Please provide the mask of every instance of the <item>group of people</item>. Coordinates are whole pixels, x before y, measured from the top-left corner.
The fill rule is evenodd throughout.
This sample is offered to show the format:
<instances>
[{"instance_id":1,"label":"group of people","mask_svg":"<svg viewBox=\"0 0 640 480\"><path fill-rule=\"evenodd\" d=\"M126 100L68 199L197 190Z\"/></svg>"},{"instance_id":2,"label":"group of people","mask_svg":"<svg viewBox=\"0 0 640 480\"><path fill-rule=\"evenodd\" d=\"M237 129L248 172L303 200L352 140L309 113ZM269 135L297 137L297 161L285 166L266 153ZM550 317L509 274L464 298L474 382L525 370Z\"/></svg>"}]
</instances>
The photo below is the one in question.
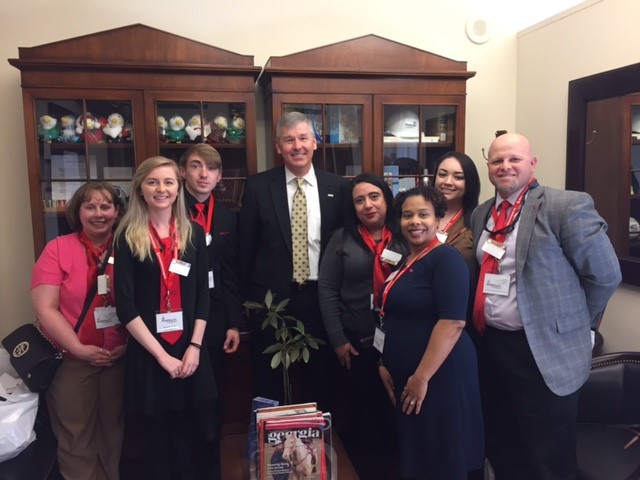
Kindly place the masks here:
<instances>
[{"instance_id":1,"label":"group of people","mask_svg":"<svg viewBox=\"0 0 640 480\"><path fill-rule=\"evenodd\" d=\"M286 312L303 322L307 331L325 341L306 364L298 365L296 401L316 401L321 409L334 412L334 423L362 478L448 479L480 478L487 457L498 480L555 480L576 478L575 434L578 391L588 376L591 354L590 330L621 280L617 259L606 233L606 225L587 194L542 187L533 176L538 161L525 137L508 133L495 138L488 151L488 174L497 194L479 207L480 180L474 162L464 153L449 152L437 161L433 186L420 186L393 196L385 180L366 172L350 180L314 168L312 161L317 145L312 125L304 115L293 111L279 119L275 143L284 165L247 178L236 234L235 215L216 203L211 192L221 177L220 157L210 145L195 145L185 152L178 164L161 156L147 159L135 171L127 213L108 183L89 183L77 191L68 207L69 223L77 232L49 242L33 270L32 299L43 330L65 353L65 359L46 395L57 444L60 469L65 478L117 478L125 411L144 418L145 452L154 478L219 478L221 357L238 349L241 299L261 303L269 289L278 300L289 299ZM253 394L281 400L283 380L262 351L274 341L273 333L262 329L262 318L257 313L247 319L251 334Z\"/></svg>"},{"instance_id":2,"label":"group of people","mask_svg":"<svg viewBox=\"0 0 640 480\"><path fill-rule=\"evenodd\" d=\"M220 450L222 375L222 357L238 350L241 306L236 265L236 215L216 202L212 192L221 177L221 158L210 145L194 145L183 154L178 164L164 157L152 157L141 163L134 174L127 211L109 183L89 182L78 189L67 206L68 223L75 232L50 241L33 268L32 299L42 331L65 353L63 362L45 395L57 447L59 473L66 479L119 479L126 413L143 426L145 470L153 479L222 479Z\"/></svg>"}]
</instances>

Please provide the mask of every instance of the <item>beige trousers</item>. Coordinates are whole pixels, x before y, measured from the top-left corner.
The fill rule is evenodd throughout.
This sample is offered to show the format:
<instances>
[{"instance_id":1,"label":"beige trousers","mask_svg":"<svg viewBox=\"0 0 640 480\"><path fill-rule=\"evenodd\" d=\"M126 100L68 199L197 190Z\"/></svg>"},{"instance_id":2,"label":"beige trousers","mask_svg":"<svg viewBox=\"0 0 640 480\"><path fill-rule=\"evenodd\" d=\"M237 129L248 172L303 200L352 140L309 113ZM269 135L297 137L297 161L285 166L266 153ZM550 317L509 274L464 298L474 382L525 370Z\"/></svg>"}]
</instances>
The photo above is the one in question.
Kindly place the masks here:
<instances>
[{"instance_id":1,"label":"beige trousers","mask_svg":"<svg viewBox=\"0 0 640 480\"><path fill-rule=\"evenodd\" d=\"M119 480L119 468L124 432L123 392L124 366L123 359L110 367L96 367L84 362L72 359L64 359L46 393L46 398L52 429L58 443L57 456L61 475L68 480Z\"/></svg>"}]
</instances>

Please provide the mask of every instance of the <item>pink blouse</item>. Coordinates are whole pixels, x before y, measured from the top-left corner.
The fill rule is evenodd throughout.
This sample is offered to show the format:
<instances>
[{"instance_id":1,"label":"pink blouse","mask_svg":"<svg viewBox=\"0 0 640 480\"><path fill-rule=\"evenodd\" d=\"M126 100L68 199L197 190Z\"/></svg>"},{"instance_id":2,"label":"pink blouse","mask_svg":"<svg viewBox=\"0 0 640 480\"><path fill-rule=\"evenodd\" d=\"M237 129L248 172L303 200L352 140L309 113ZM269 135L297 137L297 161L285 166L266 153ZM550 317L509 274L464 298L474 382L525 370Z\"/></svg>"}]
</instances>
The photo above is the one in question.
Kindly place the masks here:
<instances>
[{"instance_id":1,"label":"pink blouse","mask_svg":"<svg viewBox=\"0 0 640 480\"><path fill-rule=\"evenodd\" d=\"M76 233L55 238L48 243L33 268L31 287L32 289L39 285L52 285L60 287L59 296L59 310L72 327L75 327L78 318L82 312L87 292L87 278L88 264L85 250ZM103 347L110 350L125 343L128 335L126 329L122 326L106 328L104 332L104 342ZM113 266L108 264L105 273L113 280ZM113 306L113 290L109 296ZM92 317L86 316L85 321L92 321Z\"/></svg>"}]
</instances>

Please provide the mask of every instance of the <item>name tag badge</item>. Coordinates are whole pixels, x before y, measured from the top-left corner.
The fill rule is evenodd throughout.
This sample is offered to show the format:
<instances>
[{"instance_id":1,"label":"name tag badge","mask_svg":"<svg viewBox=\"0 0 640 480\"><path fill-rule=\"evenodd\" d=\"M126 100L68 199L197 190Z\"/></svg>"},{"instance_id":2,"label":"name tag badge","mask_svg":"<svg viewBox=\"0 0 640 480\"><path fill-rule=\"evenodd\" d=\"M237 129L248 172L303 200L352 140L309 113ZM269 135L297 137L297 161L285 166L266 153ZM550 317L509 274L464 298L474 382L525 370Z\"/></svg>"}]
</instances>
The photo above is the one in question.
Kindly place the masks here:
<instances>
[{"instance_id":1,"label":"name tag badge","mask_svg":"<svg viewBox=\"0 0 640 480\"><path fill-rule=\"evenodd\" d=\"M484 278L483 291L486 294L494 294L504 296L508 296L509 292L510 282L510 276L503 274L491 274L487 273Z\"/></svg>"},{"instance_id":2,"label":"name tag badge","mask_svg":"<svg viewBox=\"0 0 640 480\"><path fill-rule=\"evenodd\" d=\"M447 237L448 239L448 234L444 232L437 232L436 235L440 243L446 243Z\"/></svg>"},{"instance_id":3,"label":"name tag badge","mask_svg":"<svg viewBox=\"0 0 640 480\"><path fill-rule=\"evenodd\" d=\"M114 257L112 256L111 255L108 259L108 264L114 265Z\"/></svg>"},{"instance_id":4,"label":"name tag badge","mask_svg":"<svg viewBox=\"0 0 640 480\"><path fill-rule=\"evenodd\" d=\"M499 260L504 256L506 250L504 244L497 243L490 239L487 240L482 247L482 251L487 253L495 258Z\"/></svg>"},{"instance_id":5,"label":"name tag badge","mask_svg":"<svg viewBox=\"0 0 640 480\"><path fill-rule=\"evenodd\" d=\"M191 265L188 263L177 259L173 259L169 267L169 271L185 277L188 276Z\"/></svg>"},{"instance_id":6,"label":"name tag badge","mask_svg":"<svg viewBox=\"0 0 640 480\"><path fill-rule=\"evenodd\" d=\"M212 241L212 237L210 233L207 233L206 236L206 245L208 246L210 245Z\"/></svg>"},{"instance_id":7,"label":"name tag badge","mask_svg":"<svg viewBox=\"0 0 640 480\"><path fill-rule=\"evenodd\" d=\"M162 333L174 331L179 331L183 330L183 316L182 311L171 311L173 312L156 313L156 327L157 333Z\"/></svg>"},{"instance_id":8,"label":"name tag badge","mask_svg":"<svg viewBox=\"0 0 640 480\"><path fill-rule=\"evenodd\" d=\"M109 293L110 286L109 285L109 276L105 274L97 276L97 294L100 295L105 295Z\"/></svg>"},{"instance_id":9,"label":"name tag badge","mask_svg":"<svg viewBox=\"0 0 640 480\"><path fill-rule=\"evenodd\" d=\"M384 249L381 255L381 259L382 261L392 265L397 265L402 258L401 254L388 249Z\"/></svg>"},{"instance_id":10,"label":"name tag badge","mask_svg":"<svg viewBox=\"0 0 640 480\"><path fill-rule=\"evenodd\" d=\"M210 270L208 272L208 279L209 289L213 289L215 286L214 281L214 277L213 272L214 271Z\"/></svg>"},{"instance_id":11,"label":"name tag badge","mask_svg":"<svg viewBox=\"0 0 640 480\"><path fill-rule=\"evenodd\" d=\"M114 306L109 306L105 307L98 307L94 309L94 316L97 329L102 329L116 326L120 325L119 319L116 314L116 310Z\"/></svg>"},{"instance_id":12,"label":"name tag badge","mask_svg":"<svg viewBox=\"0 0 640 480\"><path fill-rule=\"evenodd\" d=\"M385 332L381 329L378 327L376 327L375 330L373 342L373 346L375 349L381 353L383 353L384 344L385 338Z\"/></svg>"}]
</instances>

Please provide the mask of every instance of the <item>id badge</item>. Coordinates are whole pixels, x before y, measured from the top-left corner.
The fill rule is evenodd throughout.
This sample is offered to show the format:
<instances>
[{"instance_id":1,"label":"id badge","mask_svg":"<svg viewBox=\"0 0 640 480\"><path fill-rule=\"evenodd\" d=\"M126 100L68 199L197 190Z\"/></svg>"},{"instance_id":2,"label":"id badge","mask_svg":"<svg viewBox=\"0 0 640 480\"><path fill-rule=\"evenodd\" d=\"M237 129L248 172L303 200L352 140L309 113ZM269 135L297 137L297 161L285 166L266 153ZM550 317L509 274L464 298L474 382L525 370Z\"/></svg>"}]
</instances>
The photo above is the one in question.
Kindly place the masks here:
<instances>
[{"instance_id":1,"label":"id badge","mask_svg":"<svg viewBox=\"0 0 640 480\"><path fill-rule=\"evenodd\" d=\"M210 233L207 233L206 236L206 245L208 246L210 245L212 241L212 237Z\"/></svg>"},{"instance_id":2,"label":"id badge","mask_svg":"<svg viewBox=\"0 0 640 480\"><path fill-rule=\"evenodd\" d=\"M382 253L381 255L381 259L382 261L391 265L397 265L402 258L401 254L385 248Z\"/></svg>"},{"instance_id":3,"label":"id badge","mask_svg":"<svg viewBox=\"0 0 640 480\"><path fill-rule=\"evenodd\" d=\"M179 331L183 330L183 314L181 310L180 311L176 311L160 313L156 313L156 329L157 333L162 333L174 331Z\"/></svg>"},{"instance_id":4,"label":"id badge","mask_svg":"<svg viewBox=\"0 0 640 480\"><path fill-rule=\"evenodd\" d=\"M384 344L385 338L385 333L381 328L377 327L376 326L375 330L373 342L373 346L378 352L383 353Z\"/></svg>"},{"instance_id":5,"label":"id badge","mask_svg":"<svg viewBox=\"0 0 640 480\"><path fill-rule=\"evenodd\" d=\"M487 273L484 278L483 291L486 294L494 294L504 296L508 296L509 292L510 282L510 276L503 274L491 274Z\"/></svg>"},{"instance_id":6,"label":"id badge","mask_svg":"<svg viewBox=\"0 0 640 480\"><path fill-rule=\"evenodd\" d=\"M482 247L482 251L487 253L495 258L499 260L504 256L506 250L504 245L497 243L490 239L487 240Z\"/></svg>"},{"instance_id":7,"label":"id badge","mask_svg":"<svg viewBox=\"0 0 640 480\"><path fill-rule=\"evenodd\" d=\"M437 232L436 235L440 243L446 243L448 236L449 235L445 232Z\"/></svg>"},{"instance_id":8,"label":"id badge","mask_svg":"<svg viewBox=\"0 0 640 480\"><path fill-rule=\"evenodd\" d=\"M169 267L169 271L175 273L184 277L188 276L191 265L188 263L177 259L173 259Z\"/></svg>"},{"instance_id":9,"label":"id badge","mask_svg":"<svg viewBox=\"0 0 640 480\"><path fill-rule=\"evenodd\" d=\"M119 319L116 314L116 310L114 306L109 306L105 307L96 307L94 310L94 316L97 329L102 329L116 326L120 325Z\"/></svg>"},{"instance_id":10,"label":"id badge","mask_svg":"<svg viewBox=\"0 0 640 480\"><path fill-rule=\"evenodd\" d=\"M215 287L214 280L213 270L209 270L208 273L208 281L209 289L213 289Z\"/></svg>"},{"instance_id":11,"label":"id badge","mask_svg":"<svg viewBox=\"0 0 640 480\"><path fill-rule=\"evenodd\" d=\"M100 295L104 295L108 294L110 289L109 282L109 276L105 274L97 276L97 294Z\"/></svg>"}]
</instances>

